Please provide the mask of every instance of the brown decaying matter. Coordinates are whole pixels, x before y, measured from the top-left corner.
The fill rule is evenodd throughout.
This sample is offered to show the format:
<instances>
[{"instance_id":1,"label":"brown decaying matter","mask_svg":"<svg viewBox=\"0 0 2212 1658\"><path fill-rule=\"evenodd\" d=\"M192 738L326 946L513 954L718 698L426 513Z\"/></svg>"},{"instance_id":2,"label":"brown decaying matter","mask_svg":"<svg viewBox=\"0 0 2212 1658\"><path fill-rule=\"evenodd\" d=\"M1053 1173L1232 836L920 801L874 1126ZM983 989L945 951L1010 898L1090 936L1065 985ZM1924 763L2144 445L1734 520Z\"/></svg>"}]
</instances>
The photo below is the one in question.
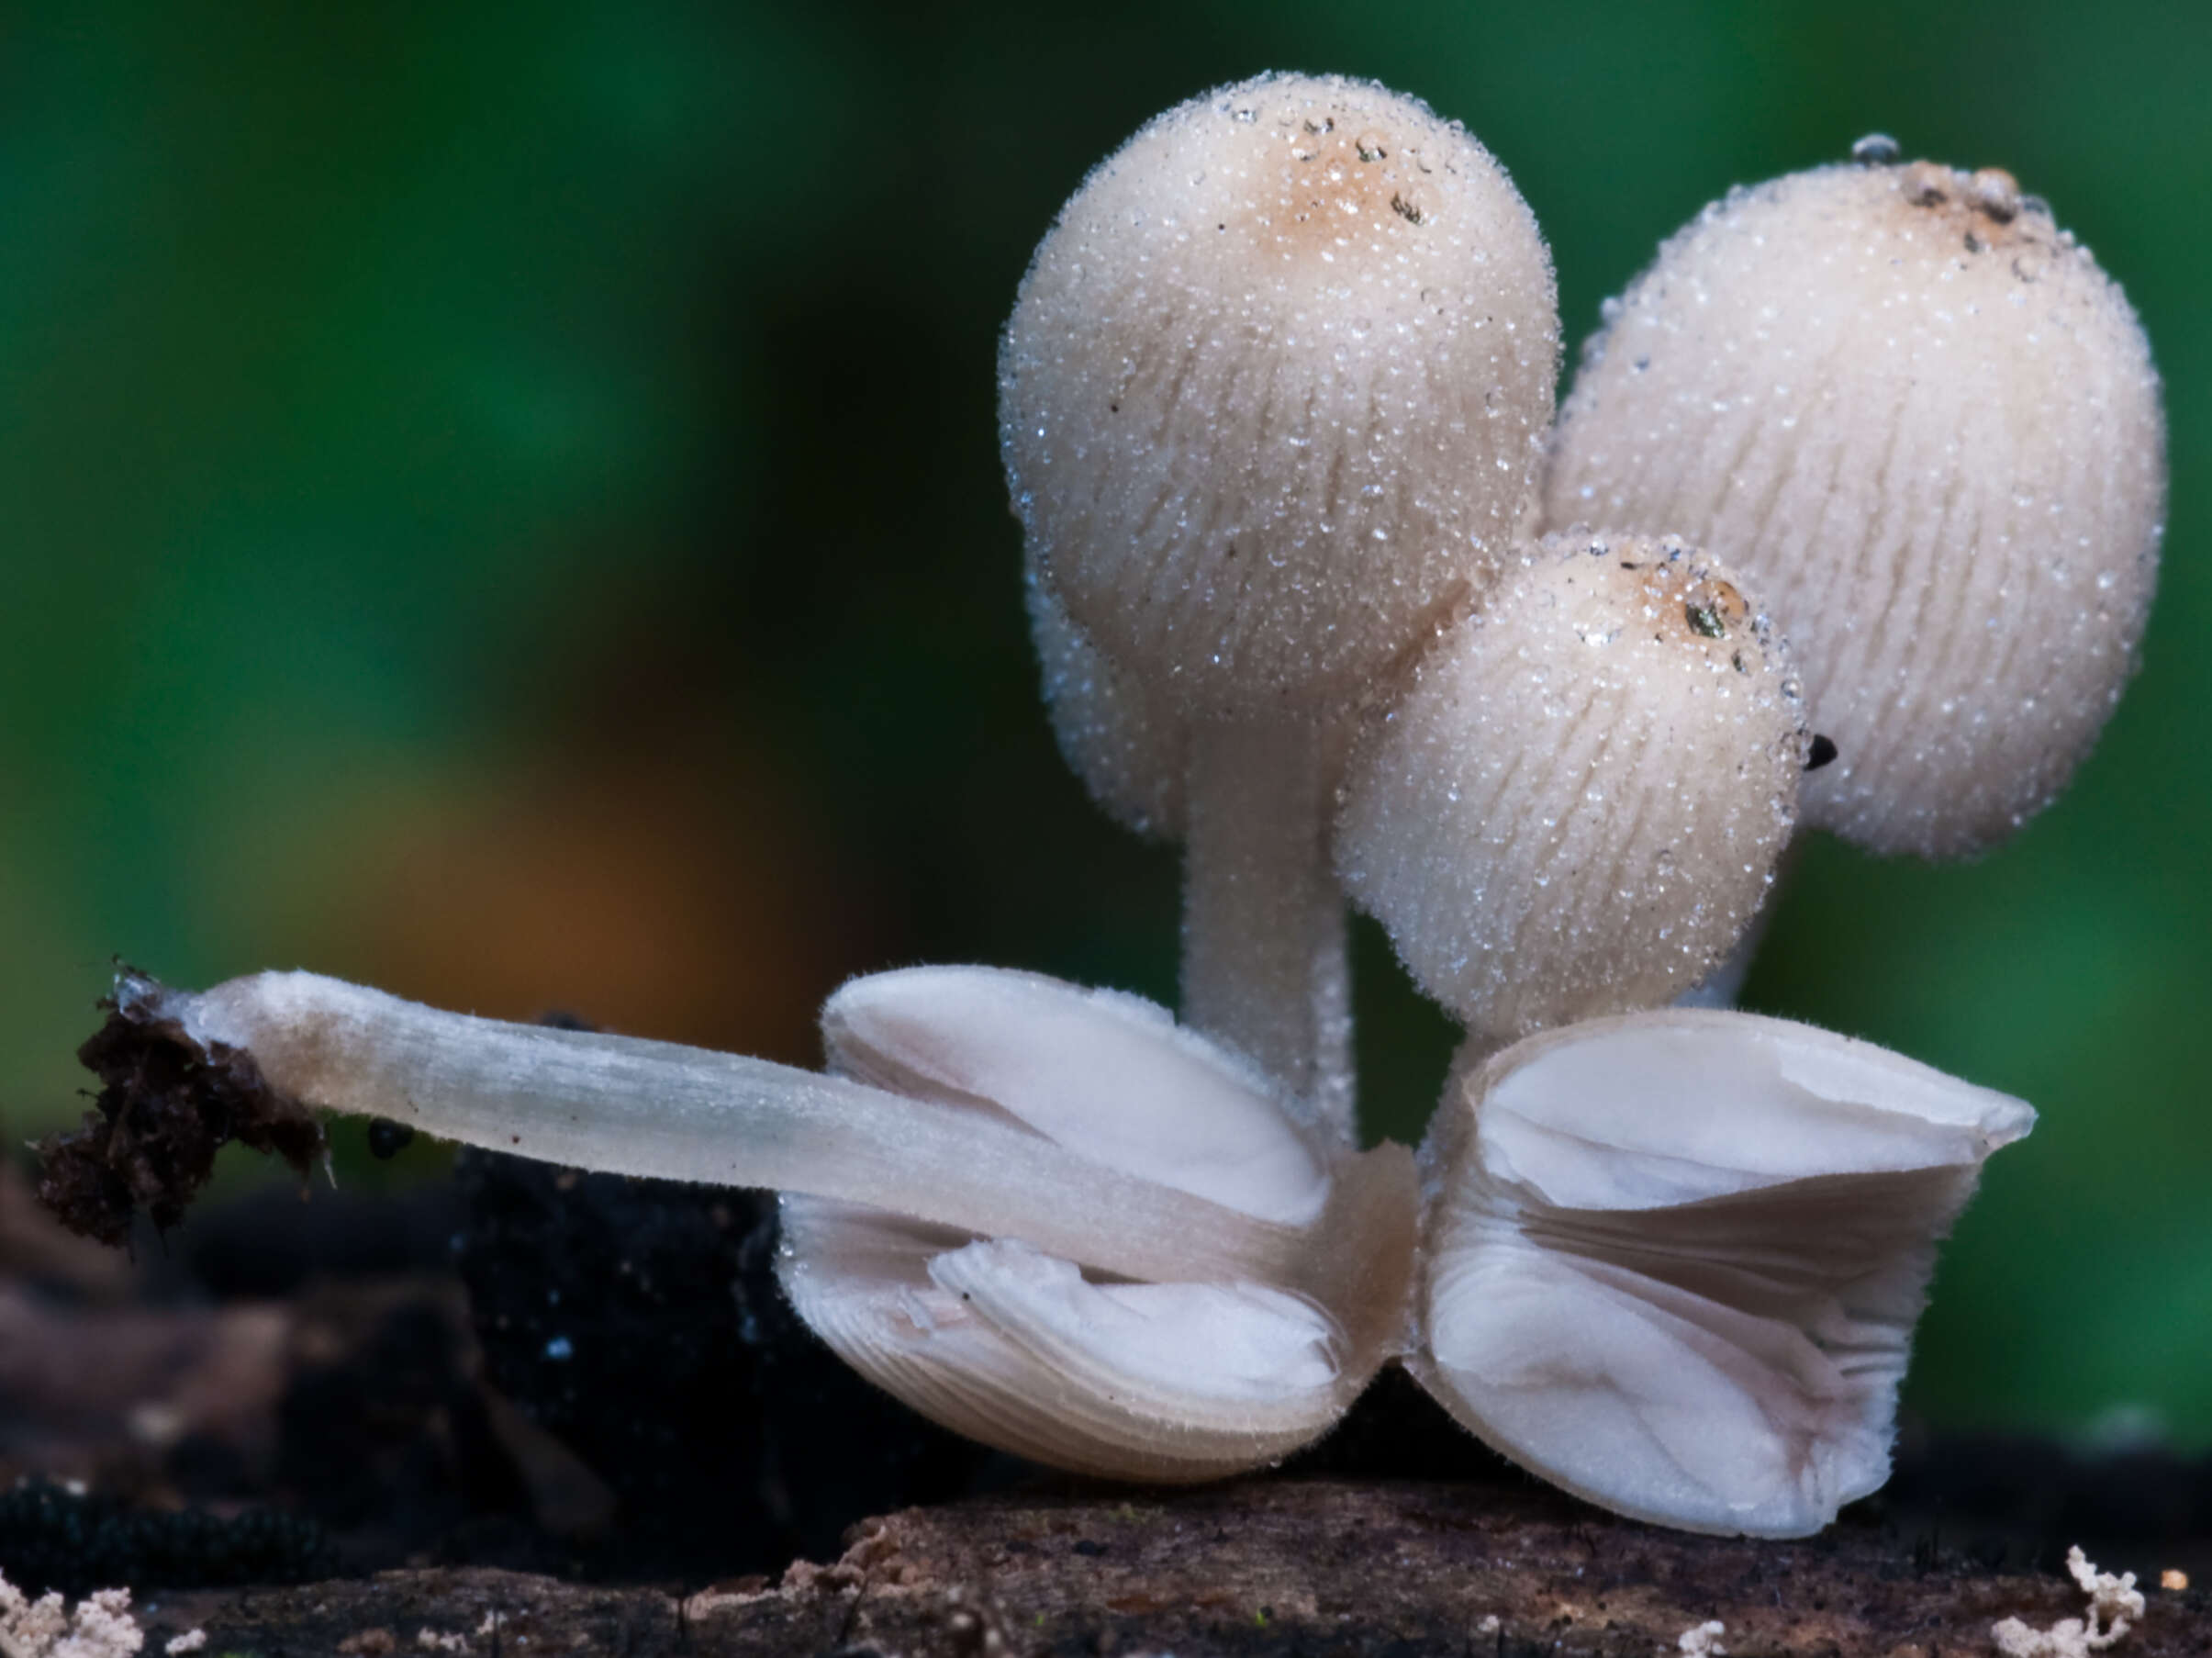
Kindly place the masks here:
<instances>
[{"instance_id":1,"label":"brown decaying matter","mask_svg":"<svg viewBox=\"0 0 2212 1658\"><path fill-rule=\"evenodd\" d=\"M325 1154L327 1143L320 1123L302 1104L268 1086L250 1055L218 1043L203 1048L172 1021L120 1011L109 1001L107 1021L79 1048L79 1059L103 1084L81 1130L49 1137L37 1147L44 1164L37 1193L39 1202L73 1231L113 1246L127 1242L135 1213L142 1208L159 1229L175 1226L210 1175L217 1152L233 1139L260 1153L279 1155L304 1177Z\"/></svg>"},{"instance_id":2,"label":"brown decaying matter","mask_svg":"<svg viewBox=\"0 0 2212 1658\"><path fill-rule=\"evenodd\" d=\"M1969 1568L1929 1539L1853 1526L1807 1543L1780 1544L1683 1536L1604 1517L1551 1492L1499 1486L1254 1480L1184 1493L1022 1493L863 1521L835 1563L793 1565L780 1583L741 1577L679 1597L659 1588L619 1589L492 1571L419 1571L253 1594L165 1596L164 1619L205 1623L212 1650L383 1652L418 1649L419 1631L469 1636L475 1652L507 1652L590 1650L648 1655L877 1652L934 1658L1174 1652L1187 1656L1369 1653L1482 1658L1671 1652L1684 1630L1717 1618L1727 1651L1905 1658L1989 1651L1990 1625L2010 1615L2039 1627L2080 1613L2081 1596L2057 1569L2001 1574ZM2158 1594L2122 1650L2130 1658L2199 1653L2212 1630L2212 1594Z\"/></svg>"}]
</instances>

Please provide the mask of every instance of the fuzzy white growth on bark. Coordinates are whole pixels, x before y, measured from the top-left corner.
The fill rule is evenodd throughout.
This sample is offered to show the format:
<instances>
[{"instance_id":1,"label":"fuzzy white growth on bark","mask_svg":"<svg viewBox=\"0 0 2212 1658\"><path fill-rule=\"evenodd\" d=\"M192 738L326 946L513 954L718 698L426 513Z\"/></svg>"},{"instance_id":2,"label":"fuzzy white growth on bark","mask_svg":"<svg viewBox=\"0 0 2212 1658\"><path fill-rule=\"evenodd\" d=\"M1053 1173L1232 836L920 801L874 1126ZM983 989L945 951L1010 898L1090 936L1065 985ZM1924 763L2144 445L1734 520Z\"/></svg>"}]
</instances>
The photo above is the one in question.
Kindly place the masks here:
<instances>
[{"instance_id":1,"label":"fuzzy white growth on bark","mask_svg":"<svg viewBox=\"0 0 2212 1658\"><path fill-rule=\"evenodd\" d=\"M2069 1573L2091 1601L2086 1618L2061 1619L2047 1630L2036 1630L2016 1618L2007 1618L1992 1626L1992 1641L2009 1658L2084 1658L2115 1645L2144 1613L2147 1600L2136 1587L2133 1572L2117 1575L2100 1572L2090 1563L2078 1544L2070 1549L2067 1559Z\"/></svg>"},{"instance_id":2,"label":"fuzzy white growth on bark","mask_svg":"<svg viewBox=\"0 0 2212 1658\"><path fill-rule=\"evenodd\" d=\"M0 1574L0 1652L6 1658L131 1658L143 1647L144 1636L130 1611L131 1592L126 1587L98 1590L79 1601L73 1614L59 1592L49 1592L34 1602Z\"/></svg>"}]
</instances>

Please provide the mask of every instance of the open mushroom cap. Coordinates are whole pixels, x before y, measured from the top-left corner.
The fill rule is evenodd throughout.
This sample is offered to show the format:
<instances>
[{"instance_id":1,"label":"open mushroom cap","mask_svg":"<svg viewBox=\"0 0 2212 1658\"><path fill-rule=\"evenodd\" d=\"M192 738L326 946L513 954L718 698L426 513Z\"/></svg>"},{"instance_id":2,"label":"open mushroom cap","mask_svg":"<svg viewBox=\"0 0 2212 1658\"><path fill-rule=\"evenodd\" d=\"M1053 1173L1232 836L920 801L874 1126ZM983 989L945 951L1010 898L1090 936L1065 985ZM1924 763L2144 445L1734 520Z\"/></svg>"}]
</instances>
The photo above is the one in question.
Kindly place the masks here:
<instances>
[{"instance_id":1,"label":"open mushroom cap","mask_svg":"<svg viewBox=\"0 0 2212 1658\"><path fill-rule=\"evenodd\" d=\"M1351 900L1381 921L1407 968L1427 991L1479 1032L1502 1038L1580 1017L1660 1004L1702 979L1729 950L1762 902L1789 833L1807 745L1794 681L1779 641L1722 566L1676 541L1588 534L1551 537L1526 550L1480 607L1442 633L1418 659L1406 689L1361 738L1346 775L1337 831L1338 868Z\"/></svg>"},{"instance_id":2,"label":"open mushroom cap","mask_svg":"<svg viewBox=\"0 0 2212 1658\"><path fill-rule=\"evenodd\" d=\"M1378 85L1338 78L1268 75L1206 94L1155 119L1089 176L1036 251L1001 346L1001 438L1011 485L1035 569L1076 625L1121 667L1190 710L1219 714L1344 704L1406 643L1425 612L1492 570L1536 481L1558 350L1552 271L1534 219L1497 163L1463 129Z\"/></svg>"},{"instance_id":3,"label":"open mushroom cap","mask_svg":"<svg viewBox=\"0 0 2212 1658\"><path fill-rule=\"evenodd\" d=\"M1110 1477L1185 1482L1218 1477L1274 1462L1326 1431L1367 1378L1346 1379L1342 1330L1314 1305L1279 1290L1246 1283L1129 1283L1089 1279L1074 1264L1020 1243L942 1232L877 1210L785 1194L779 1280L800 1317L849 1365L925 1416L966 1436L1048 1465Z\"/></svg>"},{"instance_id":4,"label":"open mushroom cap","mask_svg":"<svg viewBox=\"0 0 2212 1658\"><path fill-rule=\"evenodd\" d=\"M1713 1011L1670 1010L1592 1022L1533 1037L1455 1077L1424 1151L1425 1280L1416 1298L1424 1328L1414 1373L1466 1428L1542 1476L1616 1512L1695 1531L1806 1536L1887 1479L1897 1390L1939 1241L1973 1192L1983 1159L2032 1127L2028 1106L1869 1045L1782 1020Z\"/></svg>"},{"instance_id":5,"label":"open mushroom cap","mask_svg":"<svg viewBox=\"0 0 2212 1658\"><path fill-rule=\"evenodd\" d=\"M1547 524L1605 523L1681 535L1726 559L1756 585L1797 655L1813 724L1837 744L1838 760L1805 783L1804 819L1879 851L1952 856L1999 841L2060 791L2098 734L2132 667L2154 584L2166 481L2161 390L2140 325L2119 288L2008 174L1916 164L1830 166L1730 194L1675 236L1617 303L1590 345L1562 412L1545 490Z\"/></svg>"},{"instance_id":6,"label":"open mushroom cap","mask_svg":"<svg viewBox=\"0 0 2212 1658\"><path fill-rule=\"evenodd\" d=\"M1328 1156L1280 1108L1258 1071L1175 1021L1167 1009L1131 994L1074 986L1042 975L974 967L922 967L851 980L824 1004L821 1023L832 1071L904 1096L942 1101L1009 1115L1065 1147L1102 1163L1268 1221L1302 1227L1321 1215L1328 1193Z\"/></svg>"},{"instance_id":7,"label":"open mushroom cap","mask_svg":"<svg viewBox=\"0 0 2212 1658\"><path fill-rule=\"evenodd\" d=\"M1283 1112L1258 1074L1146 1002L1012 971L929 967L856 980L825 1004L823 1026L833 1070L867 1086L1020 1125L1104 1170L1153 1182L1268 1224L1311 1233L1311 1271L1293 1264L1271 1283L1233 1272L1143 1280L1093 1270L1014 1237L988 1237L868 1206L786 1193L780 1280L800 1316L852 1366L934 1420L978 1440L1061 1468L1116 1477L1182 1481L1213 1477L1272 1462L1325 1431L1402 1338L1413 1270L1413 1189L1411 1160L1401 1148L1360 1157L1320 1147Z\"/></svg>"}]
</instances>

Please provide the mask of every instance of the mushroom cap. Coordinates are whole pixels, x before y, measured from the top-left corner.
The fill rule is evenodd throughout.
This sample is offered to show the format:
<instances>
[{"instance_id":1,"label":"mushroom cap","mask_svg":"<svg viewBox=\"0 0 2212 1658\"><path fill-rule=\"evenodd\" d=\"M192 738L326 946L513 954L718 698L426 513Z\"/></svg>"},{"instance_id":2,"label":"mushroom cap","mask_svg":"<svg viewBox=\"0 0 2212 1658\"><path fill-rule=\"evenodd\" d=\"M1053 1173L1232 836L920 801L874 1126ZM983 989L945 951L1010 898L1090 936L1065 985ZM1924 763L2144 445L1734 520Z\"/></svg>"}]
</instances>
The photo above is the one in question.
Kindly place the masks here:
<instances>
[{"instance_id":1,"label":"mushroom cap","mask_svg":"<svg viewBox=\"0 0 2212 1658\"><path fill-rule=\"evenodd\" d=\"M1343 707L1418 629L1424 614L1491 573L1536 485L1553 399L1558 339L1552 268L1533 217L1496 162L1462 128L1379 85L1339 78L1267 75L1202 95L1156 118L1088 177L1037 249L1001 344L1001 446L1033 566L1073 621L1109 657L1192 711L1209 714Z\"/></svg>"},{"instance_id":2,"label":"mushroom cap","mask_svg":"<svg viewBox=\"0 0 2212 1658\"><path fill-rule=\"evenodd\" d=\"M1695 1530L1781 1537L1810 1535L1887 1478L1898 1388L1940 1240L1973 1192L1983 1162L2033 1126L2030 1108L1868 1044L1786 1021L1718 1011L1670 1009L1575 1025L1456 1068L1422 1153L1426 1205L1419 1343L1408 1367L1465 1428L1541 1476L1617 1513Z\"/></svg>"},{"instance_id":3,"label":"mushroom cap","mask_svg":"<svg viewBox=\"0 0 2212 1658\"><path fill-rule=\"evenodd\" d=\"M1134 1176L1257 1222L1326 1263L1281 1283L1191 1247L1185 1260L1155 1277L1099 1271L1012 1236L992 1238L854 1204L784 1193L779 1279L799 1316L853 1367L934 1420L983 1441L1058 1467L1114 1477L1182 1481L1219 1477L1276 1460L1327 1430L1402 1335L1414 1266L1413 1159L1401 1148L1360 1156L1330 1152L1292 1122L1254 1069L1141 999L1000 969L937 967L854 980L823 1007L823 1034L832 1070L908 1099L944 1103L983 1124L1012 1120L1105 1175Z\"/></svg>"},{"instance_id":4,"label":"mushroom cap","mask_svg":"<svg viewBox=\"0 0 2212 1658\"><path fill-rule=\"evenodd\" d=\"M1686 536L1755 581L1803 671L1812 723L1838 745L1838 759L1805 783L1804 819L1879 851L1952 856L1998 841L2056 795L2091 746L2131 669L2154 584L2165 493L2164 431L2159 383L2136 315L2088 252L1999 171L1969 174L1923 163L1830 166L1730 194L1667 242L1592 340L1561 417L1545 490L1547 524L1602 523Z\"/></svg>"},{"instance_id":5,"label":"mushroom cap","mask_svg":"<svg viewBox=\"0 0 2212 1658\"><path fill-rule=\"evenodd\" d=\"M1337 829L1338 870L1352 901L1381 921L1407 968L1426 991L1481 1033L1505 1037L1565 1021L1659 1004L1697 981L1727 953L1761 902L1793 823L1798 779L1808 752L1794 679L1768 625L1715 563L1670 539L1554 536L1529 549L1480 608L1438 635L1388 715L1363 733L1347 770Z\"/></svg>"},{"instance_id":6,"label":"mushroom cap","mask_svg":"<svg viewBox=\"0 0 2212 1658\"><path fill-rule=\"evenodd\" d=\"M1098 650L1031 567L1024 572L1025 602L1042 672L1044 699L1057 746L1095 801L1121 825L1148 838L1180 839L1185 830L1184 779L1188 722Z\"/></svg>"}]
</instances>

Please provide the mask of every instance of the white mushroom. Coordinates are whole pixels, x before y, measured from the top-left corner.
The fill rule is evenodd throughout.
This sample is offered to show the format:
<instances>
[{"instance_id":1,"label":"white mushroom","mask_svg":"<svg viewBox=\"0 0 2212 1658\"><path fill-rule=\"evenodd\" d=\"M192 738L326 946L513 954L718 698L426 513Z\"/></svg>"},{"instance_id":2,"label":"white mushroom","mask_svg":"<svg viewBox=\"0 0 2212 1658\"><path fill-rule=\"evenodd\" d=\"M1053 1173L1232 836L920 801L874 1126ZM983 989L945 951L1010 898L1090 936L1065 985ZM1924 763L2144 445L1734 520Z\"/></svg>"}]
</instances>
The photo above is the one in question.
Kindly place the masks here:
<instances>
[{"instance_id":1,"label":"white mushroom","mask_svg":"<svg viewBox=\"0 0 2212 1658\"><path fill-rule=\"evenodd\" d=\"M1059 749L1095 801L1118 823L1146 838L1179 839L1185 832L1186 731L1175 709L1107 658L1070 620L1059 599L1029 570L1024 577L1025 605L1042 669L1044 700Z\"/></svg>"},{"instance_id":2,"label":"white mushroom","mask_svg":"<svg viewBox=\"0 0 2212 1658\"><path fill-rule=\"evenodd\" d=\"M1078 769L1118 814L1187 838L1185 1017L1252 1056L1316 1117L1350 1131L1342 904L1329 876L1325 828L1343 723L1375 679L1437 611L1488 580L1533 494L1557 362L1557 321L1549 262L1533 219L1500 168L1463 129L1376 85L1328 77L1265 76L1197 98L1153 121L1089 176L1038 249L1005 335L1000 363L1002 445L1034 589L1032 605L1058 733Z\"/></svg>"},{"instance_id":3,"label":"white mushroom","mask_svg":"<svg viewBox=\"0 0 2212 1658\"><path fill-rule=\"evenodd\" d=\"M1574 1019L1660 1004L1703 978L1728 951L1760 907L1790 831L1807 745L1793 679L1780 644L1723 568L1674 541L1556 536L1529 550L1479 609L1446 632L1420 658L1409 687L1365 735L1347 771L1337 835L1339 868L1350 897L1381 921L1415 980L1479 1034L1497 1041Z\"/></svg>"},{"instance_id":4,"label":"white mushroom","mask_svg":"<svg viewBox=\"0 0 2212 1658\"><path fill-rule=\"evenodd\" d=\"M1525 207L1480 146L1418 105L1358 82L1267 76L1169 111L1091 176L1037 252L1003 345L1003 433L1056 727L1085 782L1125 822L1187 837L1186 1014L1016 972L932 967L853 981L825 1007L826 1073L628 1037L471 1019L307 973L264 973L188 994L126 974L96 1052L128 1113L194 1112L203 1150L263 1113L261 1141L298 1159L320 1141L302 1103L574 1167L781 1192L786 1293L837 1352L919 1410L978 1439L1069 1469L1142 1479L1201 1479L1264 1464L1325 1430L1380 1364L1400 1357L1463 1424L1544 1476L1614 1510L1693 1529L1798 1536L1883 1480L1897 1386L1938 1244L1994 1149L2028 1131L2028 1108L1865 1045L1773 1019L1685 1011L1587 1016L1669 995L1712 967L1760 899L1812 747L1780 644L1724 569L1678 541L1606 532L1523 548L1557 345L1549 263ZM2155 383L2125 302L2003 177L1879 167L1814 174L1728 201L1668 247L1592 356L1553 456L1551 515L1699 532L1811 648L1809 703L1845 753L1822 819L1876 845L1943 851L1989 839L2058 787L2117 691L2147 602L2163 479ZM1424 982L1473 1028L1419 1167L1402 1147L1352 1151L1341 908L1328 844L1340 782L1342 871ZM118 1176L94 1137L48 1148L117 1233L144 1193Z\"/></svg>"},{"instance_id":5,"label":"white mushroom","mask_svg":"<svg viewBox=\"0 0 2212 1658\"><path fill-rule=\"evenodd\" d=\"M2087 252L2001 171L1966 174L1924 162L1830 166L1728 195L1677 234L1616 304L1590 346L1562 413L1545 492L1547 521L1683 535L1753 581L1797 655L1813 727L1835 741L1838 761L1806 781L1805 819L1880 851L1949 857L1999 841L2055 796L2095 739L2132 667L2154 583L2165 495L2164 429L2158 380L2135 312ZM1894 148L1860 147L1877 163Z\"/></svg>"},{"instance_id":6,"label":"white mushroom","mask_svg":"<svg viewBox=\"0 0 2212 1658\"><path fill-rule=\"evenodd\" d=\"M510 1025L438 1011L311 973L260 973L194 995L130 978L118 984L116 1016L185 1065L250 1079L278 1111L296 1103L391 1119L452 1140L580 1168L785 1192L788 1229L779 1275L797 1310L854 1367L934 1418L975 1438L1063 1467L1129 1478L1203 1479L1274 1461L1326 1429L1402 1340L1413 1264L1416 1201L1410 1154L1395 1146L1363 1154L1317 1139L1280 1112L1259 1075L1139 999L997 969L933 968L854 980L824 1008L832 1075L613 1035Z\"/></svg>"},{"instance_id":7,"label":"white mushroom","mask_svg":"<svg viewBox=\"0 0 2212 1658\"><path fill-rule=\"evenodd\" d=\"M1424 1149L1423 1342L1411 1367L1469 1430L1546 1478L1614 1511L1690 1529L1784 1537L1810 1534L1887 1479L1897 1386L1940 1240L1973 1191L1983 1159L2033 1126L2029 1107L1866 1044L1781 1020L1705 1010L1671 1010L1582 1024L1525 1040L1455 1079Z\"/></svg>"},{"instance_id":8,"label":"white mushroom","mask_svg":"<svg viewBox=\"0 0 2212 1658\"><path fill-rule=\"evenodd\" d=\"M788 1230L779 1275L801 1316L855 1368L944 1425L1046 1463L1123 1478L1201 1480L1266 1463L1325 1431L1382 1362L1399 1356L1467 1427L1546 1477L1614 1510L1695 1529L1800 1535L1885 1477L1891 1416L1938 1240L1971 1193L1983 1159L2030 1126L2028 1108L1873 1047L1774 1019L1679 1010L1582 1023L1525 1040L1457 1077L1421 1160L1391 1145L1361 1155L1323 1142L1278 1109L1252 1070L1136 999L987 969L921 969L854 981L824 1013L836 1075L618 1036L475 1020L305 973L253 975L196 995L124 978L106 1044L137 1040L144 1063L116 1074L158 1081L131 1108L190 1112L195 1077L234 1115L314 1106L394 1118L447 1138L595 1170L782 1190Z\"/></svg>"}]
</instances>

